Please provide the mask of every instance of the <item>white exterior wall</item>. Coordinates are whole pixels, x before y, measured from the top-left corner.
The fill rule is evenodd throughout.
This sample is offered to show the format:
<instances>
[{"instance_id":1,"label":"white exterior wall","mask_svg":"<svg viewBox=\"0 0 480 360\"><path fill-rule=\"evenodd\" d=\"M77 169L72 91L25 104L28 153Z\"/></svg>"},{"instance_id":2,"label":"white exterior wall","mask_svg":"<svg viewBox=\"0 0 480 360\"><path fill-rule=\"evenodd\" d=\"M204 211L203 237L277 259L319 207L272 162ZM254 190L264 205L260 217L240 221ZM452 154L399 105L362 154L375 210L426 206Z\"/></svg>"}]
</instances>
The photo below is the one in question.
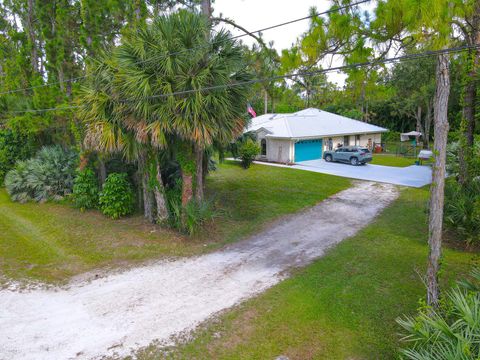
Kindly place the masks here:
<instances>
[{"instance_id":1,"label":"white exterior wall","mask_svg":"<svg viewBox=\"0 0 480 360\"><path fill-rule=\"evenodd\" d=\"M293 162L293 156L294 148L293 141L289 140L279 139L273 139L267 138L267 157L268 161L283 163L289 163Z\"/></svg>"},{"instance_id":2,"label":"white exterior wall","mask_svg":"<svg viewBox=\"0 0 480 360\"><path fill-rule=\"evenodd\" d=\"M266 138L267 152L266 156L259 155L256 159L274 162L285 163L293 163L295 156L294 152L295 146L294 147L295 142L293 140L285 139L278 139L266 137L267 133L263 131L259 131L257 134L257 141L259 146L261 147L261 140ZM381 144L381 133L377 133L371 134L360 135L359 141L357 141L357 145L367 147L370 139L373 146L374 143ZM344 140L344 136L332 136L333 149L337 148L338 143L343 145ZM328 141L329 137L323 137L323 151L328 150ZM355 145L355 135L349 135L349 143L351 146Z\"/></svg>"},{"instance_id":3,"label":"white exterior wall","mask_svg":"<svg viewBox=\"0 0 480 360\"><path fill-rule=\"evenodd\" d=\"M266 132L264 131L260 131L256 134L257 138L257 142L259 147L261 148L261 140L264 139L265 139ZM257 159L262 160L268 160L267 157L260 154L260 155L257 156ZM268 154L268 138L267 140L267 156Z\"/></svg>"},{"instance_id":4,"label":"white exterior wall","mask_svg":"<svg viewBox=\"0 0 480 360\"><path fill-rule=\"evenodd\" d=\"M257 134L257 143L261 148L261 140L266 138L267 152L266 156L258 155L257 159L261 160L265 160L273 162L285 163L289 163L293 162L294 156L294 142L290 140L286 139L275 139L266 137L267 133L263 131L259 131Z\"/></svg>"},{"instance_id":5,"label":"white exterior wall","mask_svg":"<svg viewBox=\"0 0 480 360\"><path fill-rule=\"evenodd\" d=\"M360 139L358 140L356 145L361 146L367 147L369 143L368 139L371 139L372 146L374 143L381 144L381 133L376 133L374 134L370 134L360 135ZM338 144L344 144L344 136L333 136L332 138L333 146L334 150ZM349 145L351 146L355 145L356 135L349 135ZM328 150L328 141L329 137L325 137L323 140L323 146L324 150Z\"/></svg>"}]
</instances>

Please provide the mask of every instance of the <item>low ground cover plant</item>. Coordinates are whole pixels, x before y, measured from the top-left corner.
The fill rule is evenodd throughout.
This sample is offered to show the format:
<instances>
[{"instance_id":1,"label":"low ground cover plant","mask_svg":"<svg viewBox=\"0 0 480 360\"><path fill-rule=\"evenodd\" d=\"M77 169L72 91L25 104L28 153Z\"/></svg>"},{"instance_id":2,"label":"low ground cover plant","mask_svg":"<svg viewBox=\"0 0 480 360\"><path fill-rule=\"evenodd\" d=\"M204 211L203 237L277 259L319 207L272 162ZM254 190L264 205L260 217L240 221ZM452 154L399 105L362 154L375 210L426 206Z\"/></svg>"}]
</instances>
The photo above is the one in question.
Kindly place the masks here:
<instances>
[{"instance_id":1,"label":"low ground cover plant","mask_svg":"<svg viewBox=\"0 0 480 360\"><path fill-rule=\"evenodd\" d=\"M474 269L471 275L471 280L463 280L445 294L439 308L435 310L424 306L415 317L406 317L396 320L406 332L406 336L402 339L411 345L401 351L404 358L415 360L480 359L480 269Z\"/></svg>"}]
</instances>

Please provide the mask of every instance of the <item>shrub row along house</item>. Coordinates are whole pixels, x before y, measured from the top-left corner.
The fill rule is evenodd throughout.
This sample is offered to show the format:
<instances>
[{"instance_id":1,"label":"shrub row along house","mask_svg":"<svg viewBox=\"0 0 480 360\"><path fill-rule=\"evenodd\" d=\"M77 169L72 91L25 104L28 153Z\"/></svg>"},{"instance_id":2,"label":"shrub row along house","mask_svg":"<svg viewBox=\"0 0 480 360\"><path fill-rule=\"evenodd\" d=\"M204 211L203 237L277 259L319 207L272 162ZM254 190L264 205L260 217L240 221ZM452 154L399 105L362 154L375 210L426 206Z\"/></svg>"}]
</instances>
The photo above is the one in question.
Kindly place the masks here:
<instances>
[{"instance_id":1,"label":"shrub row along house","mask_svg":"<svg viewBox=\"0 0 480 360\"><path fill-rule=\"evenodd\" d=\"M321 159L324 150L331 150L341 146L358 145L373 149L376 144L381 144L381 133L388 131L387 129L314 108L310 108L291 114L264 114L253 119L246 131L254 133L261 148L259 159L273 162L286 163L291 163L310 160Z\"/></svg>"}]
</instances>

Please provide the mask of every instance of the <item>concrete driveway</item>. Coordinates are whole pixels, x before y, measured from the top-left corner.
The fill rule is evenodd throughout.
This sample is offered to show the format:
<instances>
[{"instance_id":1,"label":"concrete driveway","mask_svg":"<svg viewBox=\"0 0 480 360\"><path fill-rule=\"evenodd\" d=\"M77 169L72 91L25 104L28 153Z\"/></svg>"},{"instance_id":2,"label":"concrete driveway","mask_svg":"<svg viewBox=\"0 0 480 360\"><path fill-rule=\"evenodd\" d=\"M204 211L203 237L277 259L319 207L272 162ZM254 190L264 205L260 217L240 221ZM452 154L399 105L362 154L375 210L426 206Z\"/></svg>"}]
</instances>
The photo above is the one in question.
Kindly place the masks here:
<instances>
[{"instance_id":1,"label":"concrete driveway","mask_svg":"<svg viewBox=\"0 0 480 360\"><path fill-rule=\"evenodd\" d=\"M368 164L359 166L353 166L348 164L338 163L329 163L323 160L312 160L308 161L300 162L290 167L298 169L310 171L340 176L349 178L401 185L411 187L421 187L431 183L432 172L430 166L418 166L414 165L406 167L394 167Z\"/></svg>"}]
</instances>

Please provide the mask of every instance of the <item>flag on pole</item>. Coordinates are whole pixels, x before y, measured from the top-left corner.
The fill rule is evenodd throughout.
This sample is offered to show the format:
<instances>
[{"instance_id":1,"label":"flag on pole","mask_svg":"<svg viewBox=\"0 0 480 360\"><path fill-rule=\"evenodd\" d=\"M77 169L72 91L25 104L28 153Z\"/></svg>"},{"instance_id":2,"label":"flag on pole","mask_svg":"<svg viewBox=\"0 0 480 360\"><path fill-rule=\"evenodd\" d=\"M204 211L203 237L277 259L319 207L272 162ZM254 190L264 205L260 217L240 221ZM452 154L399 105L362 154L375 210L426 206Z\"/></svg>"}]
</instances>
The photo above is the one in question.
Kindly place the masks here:
<instances>
[{"instance_id":1,"label":"flag on pole","mask_svg":"<svg viewBox=\"0 0 480 360\"><path fill-rule=\"evenodd\" d=\"M247 111L254 119L257 115L250 103L248 103L247 106Z\"/></svg>"}]
</instances>

